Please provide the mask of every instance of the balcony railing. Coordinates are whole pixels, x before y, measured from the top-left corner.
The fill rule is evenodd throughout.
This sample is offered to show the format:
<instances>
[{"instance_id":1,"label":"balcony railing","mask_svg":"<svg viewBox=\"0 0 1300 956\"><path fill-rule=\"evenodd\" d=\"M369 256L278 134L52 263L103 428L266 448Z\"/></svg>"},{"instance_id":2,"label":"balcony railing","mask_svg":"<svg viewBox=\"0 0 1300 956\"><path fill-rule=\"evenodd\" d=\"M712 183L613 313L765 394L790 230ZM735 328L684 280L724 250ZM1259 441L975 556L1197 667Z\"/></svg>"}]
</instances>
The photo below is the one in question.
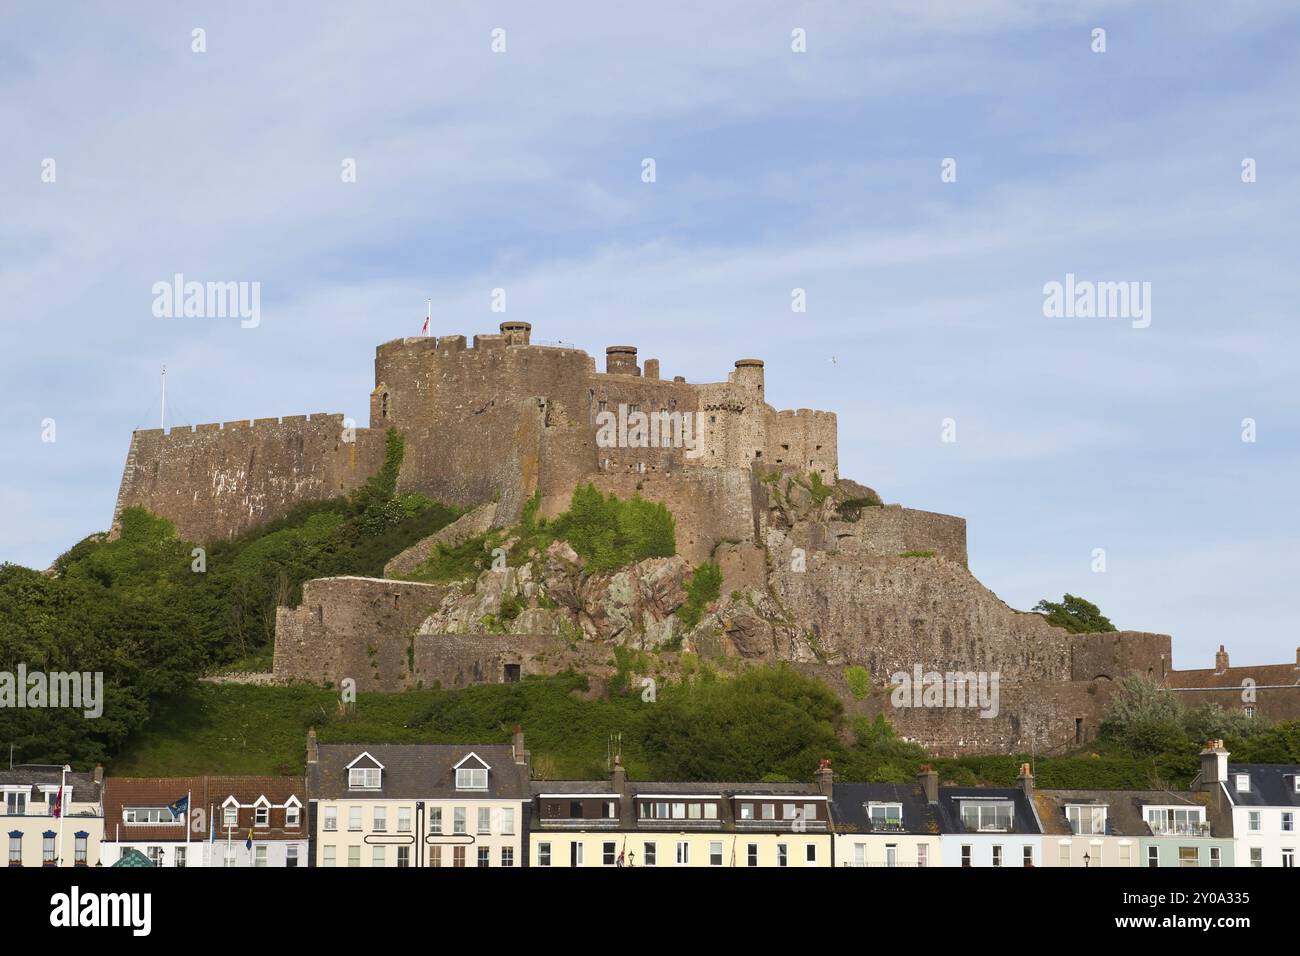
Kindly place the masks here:
<instances>
[{"instance_id":1,"label":"balcony railing","mask_svg":"<svg viewBox=\"0 0 1300 956\"><path fill-rule=\"evenodd\" d=\"M1185 824L1173 824L1161 825L1150 823L1149 825L1154 835L1159 836L1180 836L1207 837L1211 836L1211 826L1207 823Z\"/></svg>"}]
</instances>

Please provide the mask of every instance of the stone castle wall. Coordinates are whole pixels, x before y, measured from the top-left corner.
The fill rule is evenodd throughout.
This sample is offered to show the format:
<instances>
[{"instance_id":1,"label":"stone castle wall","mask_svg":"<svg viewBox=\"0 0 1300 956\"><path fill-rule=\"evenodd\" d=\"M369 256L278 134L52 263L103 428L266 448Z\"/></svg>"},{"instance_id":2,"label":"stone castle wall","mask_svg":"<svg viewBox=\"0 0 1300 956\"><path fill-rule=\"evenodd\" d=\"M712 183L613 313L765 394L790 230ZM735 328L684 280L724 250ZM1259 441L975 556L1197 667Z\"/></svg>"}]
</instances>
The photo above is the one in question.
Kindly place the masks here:
<instances>
[{"instance_id":1,"label":"stone castle wall","mask_svg":"<svg viewBox=\"0 0 1300 956\"><path fill-rule=\"evenodd\" d=\"M392 691L440 685L448 689L508 680L507 666L518 668L513 677L558 673L570 667L604 668L609 649L581 642L576 645L554 635L446 634L419 634L420 625L441 602L450 586L358 577L315 579L304 584L302 605L277 609L273 675L279 680L339 686L343 680L353 680L357 691Z\"/></svg>"},{"instance_id":2,"label":"stone castle wall","mask_svg":"<svg viewBox=\"0 0 1300 956\"><path fill-rule=\"evenodd\" d=\"M342 414L318 414L180 427L134 431L113 516L114 529L124 508L138 505L175 523L179 536L199 542L232 537L263 522L279 517L301 502L338 496L358 487L383 464L384 436L362 427L346 433Z\"/></svg>"}]
</instances>

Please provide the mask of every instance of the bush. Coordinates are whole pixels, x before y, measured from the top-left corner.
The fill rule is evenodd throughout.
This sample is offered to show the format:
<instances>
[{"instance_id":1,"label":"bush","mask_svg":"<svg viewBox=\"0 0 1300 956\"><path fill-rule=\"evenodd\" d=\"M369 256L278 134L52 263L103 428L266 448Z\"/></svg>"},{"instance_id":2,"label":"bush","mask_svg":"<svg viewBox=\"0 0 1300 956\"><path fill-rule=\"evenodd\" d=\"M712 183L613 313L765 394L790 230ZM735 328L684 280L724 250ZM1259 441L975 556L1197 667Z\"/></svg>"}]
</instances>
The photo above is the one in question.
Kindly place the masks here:
<instances>
[{"instance_id":1,"label":"bush","mask_svg":"<svg viewBox=\"0 0 1300 956\"><path fill-rule=\"evenodd\" d=\"M854 665L847 668L844 675L848 688L856 700L864 700L870 693L871 689L870 674L864 667Z\"/></svg>"},{"instance_id":2,"label":"bush","mask_svg":"<svg viewBox=\"0 0 1300 956\"><path fill-rule=\"evenodd\" d=\"M722 576L720 566L715 563L707 562L697 566L685 584L687 599L677 613L678 620L688 630L698 625L707 606L720 598L721 592Z\"/></svg>"}]
</instances>

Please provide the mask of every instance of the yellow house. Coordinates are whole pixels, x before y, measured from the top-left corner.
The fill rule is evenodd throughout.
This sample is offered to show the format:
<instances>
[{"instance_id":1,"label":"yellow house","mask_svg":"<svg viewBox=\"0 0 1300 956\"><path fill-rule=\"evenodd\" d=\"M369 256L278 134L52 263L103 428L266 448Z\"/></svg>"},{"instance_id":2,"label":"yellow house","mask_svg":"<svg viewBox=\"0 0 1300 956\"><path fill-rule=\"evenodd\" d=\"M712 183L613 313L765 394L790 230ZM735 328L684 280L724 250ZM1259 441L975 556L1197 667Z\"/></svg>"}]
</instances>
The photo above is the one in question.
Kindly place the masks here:
<instances>
[{"instance_id":1,"label":"yellow house","mask_svg":"<svg viewBox=\"0 0 1300 956\"><path fill-rule=\"evenodd\" d=\"M822 867L832 865L829 801L816 784L629 782L621 763L616 763L609 782L567 781L534 782L529 866L544 867Z\"/></svg>"},{"instance_id":2,"label":"yellow house","mask_svg":"<svg viewBox=\"0 0 1300 956\"><path fill-rule=\"evenodd\" d=\"M61 766L20 765L0 772L0 796L3 800L3 827L6 849L5 863L11 867L95 866L99 864L104 830L102 804L103 770L98 767L91 773L66 772Z\"/></svg>"}]
</instances>

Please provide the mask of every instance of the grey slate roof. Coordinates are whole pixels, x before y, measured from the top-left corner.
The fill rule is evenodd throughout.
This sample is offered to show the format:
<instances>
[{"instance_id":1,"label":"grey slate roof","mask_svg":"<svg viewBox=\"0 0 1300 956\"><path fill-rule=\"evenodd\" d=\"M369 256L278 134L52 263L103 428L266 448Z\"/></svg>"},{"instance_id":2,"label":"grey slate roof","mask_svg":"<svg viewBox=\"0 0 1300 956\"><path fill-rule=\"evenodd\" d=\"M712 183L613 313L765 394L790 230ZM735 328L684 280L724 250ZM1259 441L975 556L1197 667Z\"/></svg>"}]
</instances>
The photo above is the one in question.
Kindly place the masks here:
<instances>
[{"instance_id":1,"label":"grey slate roof","mask_svg":"<svg viewBox=\"0 0 1300 956\"><path fill-rule=\"evenodd\" d=\"M512 745L452 744L425 744L401 745L361 744L319 744L319 762L307 765L309 799L341 799L351 797L401 799L469 798L530 800L531 794L527 765L517 763ZM455 766L472 752L490 767L487 791L458 791L455 787ZM367 752L382 766L381 789L352 792L348 787L348 765Z\"/></svg>"},{"instance_id":2,"label":"grey slate roof","mask_svg":"<svg viewBox=\"0 0 1300 956\"><path fill-rule=\"evenodd\" d=\"M1300 807L1300 793L1295 792L1294 780L1300 773L1300 764L1230 764L1228 781L1225 786L1230 798L1236 806L1283 807ZM1237 792L1235 775L1239 773L1247 773L1250 777L1250 792Z\"/></svg>"},{"instance_id":3,"label":"grey slate roof","mask_svg":"<svg viewBox=\"0 0 1300 956\"><path fill-rule=\"evenodd\" d=\"M939 795L940 830L944 833L960 834L968 832L961 822L960 801L964 798L1011 800L1013 806L1012 828L1006 832L1023 835L1036 835L1041 833L1032 805L1024 792L1018 788L958 787L940 787Z\"/></svg>"},{"instance_id":4,"label":"grey slate roof","mask_svg":"<svg viewBox=\"0 0 1300 956\"><path fill-rule=\"evenodd\" d=\"M1231 837L1230 819L1218 811L1213 800L1203 793L1188 791L1076 790L1037 790L1035 797L1044 834L1069 835L1071 831L1066 814L1066 805L1106 804L1107 810L1105 836L1149 837L1153 834L1142 813L1142 806L1203 806L1206 810L1206 821L1210 824L1212 837Z\"/></svg>"},{"instance_id":5,"label":"grey slate roof","mask_svg":"<svg viewBox=\"0 0 1300 956\"><path fill-rule=\"evenodd\" d=\"M61 767L41 765L19 765L11 769L0 770L0 786L58 786L63 778ZM72 791L73 803L99 803L102 795L102 785L95 782L91 773L85 772L71 772L66 777L67 785Z\"/></svg>"},{"instance_id":6,"label":"grey slate roof","mask_svg":"<svg viewBox=\"0 0 1300 956\"><path fill-rule=\"evenodd\" d=\"M833 789L832 815L837 833L874 833L867 807L869 803L897 803L902 805L902 819L900 828L879 831L893 834L936 835L940 834L940 810L938 805L927 803L922 787L917 784L881 783L837 783Z\"/></svg>"}]
</instances>

